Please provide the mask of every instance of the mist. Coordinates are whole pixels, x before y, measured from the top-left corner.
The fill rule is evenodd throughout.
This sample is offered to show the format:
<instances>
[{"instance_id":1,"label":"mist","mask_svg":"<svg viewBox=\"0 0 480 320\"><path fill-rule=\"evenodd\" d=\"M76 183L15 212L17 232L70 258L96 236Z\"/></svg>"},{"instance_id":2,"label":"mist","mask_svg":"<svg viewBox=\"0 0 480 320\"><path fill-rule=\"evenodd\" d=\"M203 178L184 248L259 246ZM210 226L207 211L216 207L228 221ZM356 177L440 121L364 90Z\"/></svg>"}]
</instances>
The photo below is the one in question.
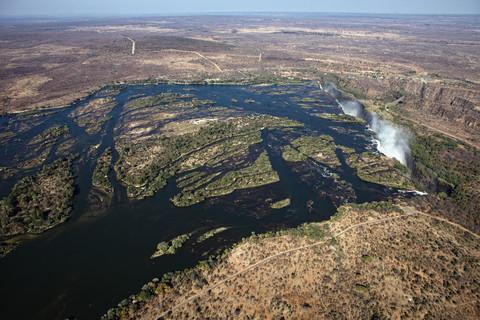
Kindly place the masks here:
<instances>
[{"instance_id":1,"label":"mist","mask_svg":"<svg viewBox=\"0 0 480 320\"><path fill-rule=\"evenodd\" d=\"M336 99L344 112L346 114L366 120L370 128L375 134L375 138L377 142L377 147L378 151L389 157L394 158L407 167L412 169L413 164L411 160L411 150L409 140L410 135L409 132L403 129L395 127L384 120L379 118L377 114L367 112L364 107L360 102L343 97L341 92L337 90L333 84L329 83L325 86L324 90Z\"/></svg>"}]
</instances>

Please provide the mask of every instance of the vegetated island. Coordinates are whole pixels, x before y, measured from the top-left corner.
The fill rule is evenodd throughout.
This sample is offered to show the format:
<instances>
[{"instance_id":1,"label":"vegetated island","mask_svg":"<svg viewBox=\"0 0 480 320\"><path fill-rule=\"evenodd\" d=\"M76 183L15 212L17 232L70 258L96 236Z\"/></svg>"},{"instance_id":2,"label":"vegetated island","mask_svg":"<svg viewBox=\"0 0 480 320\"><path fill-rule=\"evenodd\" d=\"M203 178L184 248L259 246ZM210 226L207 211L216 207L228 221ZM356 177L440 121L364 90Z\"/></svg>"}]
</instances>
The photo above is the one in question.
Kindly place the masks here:
<instances>
[{"instance_id":1,"label":"vegetated island","mask_svg":"<svg viewBox=\"0 0 480 320\"><path fill-rule=\"evenodd\" d=\"M108 175L111 169L113 156L112 154L112 150L109 146L104 152L97 160L97 164L92 176L92 185L103 190L108 193L113 193L113 187L111 182L108 177Z\"/></svg>"},{"instance_id":2,"label":"vegetated island","mask_svg":"<svg viewBox=\"0 0 480 320\"><path fill-rule=\"evenodd\" d=\"M200 243L206 240L215 236L215 235L230 229L229 227L218 227L220 228L213 229L206 232L197 238L197 243Z\"/></svg>"},{"instance_id":3,"label":"vegetated island","mask_svg":"<svg viewBox=\"0 0 480 320\"><path fill-rule=\"evenodd\" d=\"M155 258L159 257L166 254L171 255L171 254L175 254L178 249L182 247L184 243L190 239L191 235L192 234L183 234L181 235L176 237L169 241L163 242L158 243L157 247L157 251L151 256L152 259Z\"/></svg>"},{"instance_id":4,"label":"vegetated island","mask_svg":"<svg viewBox=\"0 0 480 320\"><path fill-rule=\"evenodd\" d=\"M120 183L127 187L127 196L134 198L142 198L152 195L160 189L166 186L167 179L188 171L193 171L179 183L183 191L172 199L173 203L178 206L189 206L210 197L228 194L236 189L254 187L278 181L272 171L267 154L257 155L258 160L249 166L247 161L242 165L234 158L255 156L250 151L252 146L261 142L261 131L267 129L294 127L302 127L301 123L289 119L263 115L247 115L236 110L213 106L215 102L211 100L199 100L192 94L165 93L157 96L142 97L129 101L124 108L123 122L116 127L117 136L115 147L119 154L119 159L115 165L115 172ZM221 167L228 163L239 163L229 172L222 172ZM251 182L242 181L242 176L251 178ZM205 177L203 175L207 170L212 173ZM183 120L170 121L178 117Z\"/></svg>"},{"instance_id":5,"label":"vegetated island","mask_svg":"<svg viewBox=\"0 0 480 320\"><path fill-rule=\"evenodd\" d=\"M32 176L26 177L17 183L10 194L0 201L1 215L1 234L8 236L26 233L40 233L61 223L66 221L70 216L72 209L74 194L73 175L71 169L72 163L78 155L75 155L68 158L61 158L50 164L43 167L42 171Z\"/></svg>"},{"instance_id":6,"label":"vegetated island","mask_svg":"<svg viewBox=\"0 0 480 320\"><path fill-rule=\"evenodd\" d=\"M376 183L399 189L410 190L417 190L422 188L413 181L412 181L409 170L401 164L398 160L387 157L381 154L369 152L365 152L358 154L351 148L340 146L346 158L346 162L351 168L356 170L358 177L364 181Z\"/></svg>"},{"instance_id":7,"label":"vegetated island","mask_svg":"<svg viewBox=\"0 0 480 320\"><path fill-rule=\"evenodd\" d=\"M341 165L335 153L335 149L336 149L334 141L332 137L327 135L321 135L319 136L303 136L291 142L291 146L289 145L285 146L282 156L287 162L300 162L305 160L307 156L318 162L330 167L337 167Z\"/></svg>"},{"instance_id":8,"label":"vegetated island","mask_svg":"<svg viewBox=\"0 0 480 320\"><path fill-rule=\"evenodd\" d=\"M323 113L319 113L321 114L316 114L317 116L334 122L349 123L365 123L365 120L361 119L362 118L357 118L353 116L345 114L341 114Z\"/></svg>"},{"instance_id":9,"label":"vegetated island","mask_svg":"<svg viewBox=\"0 0 480 320\"><path fill-rule=\"evenodd\" d=\"M286 198L286 199L281 200L277 202L271 204L270 207L273 209L281 209L289 206L291 202L290 198Z\"/></svg>"}]
</instances>

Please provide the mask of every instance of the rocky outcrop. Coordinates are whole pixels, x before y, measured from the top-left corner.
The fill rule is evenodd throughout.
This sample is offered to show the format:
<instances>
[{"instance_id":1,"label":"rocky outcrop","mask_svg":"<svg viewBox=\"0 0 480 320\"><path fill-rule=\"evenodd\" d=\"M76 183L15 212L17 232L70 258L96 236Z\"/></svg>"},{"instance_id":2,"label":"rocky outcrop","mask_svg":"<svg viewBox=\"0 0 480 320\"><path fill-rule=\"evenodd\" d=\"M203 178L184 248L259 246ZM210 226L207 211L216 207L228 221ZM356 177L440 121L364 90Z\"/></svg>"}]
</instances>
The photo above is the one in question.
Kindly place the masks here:
<instances>
[{"instance_id":1,"label":"rocky outcrop","mask_svg":"<svg viewBox=\"0 0 480 320\"><path fill-rule=\"evenodd\" d=\"M457 84L450 84L443 82L427 82L422 80L406 79L375 79L363 76L343 76L337 79L341 88L345 88L352 93L356 95L363 95L368 99L390 101L405 95L405 102L402 108L404 108L413 115L423 115L419 119L430 118L440 120L448 123L453 126L455 126L458 131L459 127L474 136L479 136L480 130L480 87L476 85L472 85L463 87Z\"/></svg>"}]
</instances>

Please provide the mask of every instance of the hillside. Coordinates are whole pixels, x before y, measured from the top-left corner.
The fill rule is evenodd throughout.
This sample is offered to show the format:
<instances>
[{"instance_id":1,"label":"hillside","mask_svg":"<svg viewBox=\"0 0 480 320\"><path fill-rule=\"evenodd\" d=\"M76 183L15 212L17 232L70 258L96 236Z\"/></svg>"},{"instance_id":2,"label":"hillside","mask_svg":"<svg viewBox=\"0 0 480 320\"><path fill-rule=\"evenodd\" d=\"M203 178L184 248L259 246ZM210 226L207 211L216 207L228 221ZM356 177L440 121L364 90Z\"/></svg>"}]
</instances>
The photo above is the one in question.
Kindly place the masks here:
<instances>
[{"instance_id":1,"label":"hillside","mask_svg":"<svg viewBox=\"0 0 480 320\"><path fill-rule=\"evenodd\" d=\"M253 235L224 256L218 265L204 263L193 269L145 286L142 292L131 300L122 302L123 307L108 311L109 319L123 313L125 319L207 319L314 319L377 319L381 318L402 319L408 318L445 319L478 319L480 312L479 304L480 274L480 249L479 236L459 226L441 219L419 213L409 208L385 203L344 207L328 222L310 224L291 230L275 234ZM143 301L150 289L152 297Z\"/></svg>"}]
</instances>

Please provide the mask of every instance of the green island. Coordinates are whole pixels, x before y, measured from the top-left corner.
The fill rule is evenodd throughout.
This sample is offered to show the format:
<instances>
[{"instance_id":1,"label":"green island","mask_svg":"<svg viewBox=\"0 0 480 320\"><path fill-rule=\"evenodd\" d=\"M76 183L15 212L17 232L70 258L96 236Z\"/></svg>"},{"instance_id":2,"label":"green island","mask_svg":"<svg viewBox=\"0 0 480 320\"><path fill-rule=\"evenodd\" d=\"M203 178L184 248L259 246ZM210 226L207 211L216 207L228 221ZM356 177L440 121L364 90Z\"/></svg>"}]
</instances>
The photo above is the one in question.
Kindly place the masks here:
<instances>
[{"instance_id":1,"label":"green island","mask_svg":"<svg viewBox=\"0 0 480 320\"><path fill-rule=\"evenodd\" d=\"M218 227L220 228L213 229L206 232L197 238L197 243L200 243L206 240L207 239L212 237L219 233L223 232L229 229L231 229L227 227Z\"/></svg>"},{"instance_id":2,"label":"green island","mask_svg":"<svg viewBox=\"0 0 480 320\"><path fill-rule=\"evenodd\" d=\"M412 181L410 175L409 170L401 164L398 160L390 158L380 154L369 152L364 152L360 154L355 153L355 150L346 147L340 146L345 156L347 165L356 170L358 177L363 180L369 182L380 184L394 188L409 190L416 190L420 187Z\"/></svg>"},{"instance_id":3,"label":"green island","mask_svg":"<svg viewBox=\"0 0 480 320\"><path fill-rule=\"evenodd\" d=\"M123 114L124 122L115 129L117 133L115 147L119 154L115 169L119 182L127 188L127 195L132 198L142 198L154 195L157 191L165 186L169 178L187 171L208 168L212 169L230 163L233 158L248 156L250 147L261 142L261 131L266 129L293 127L302 127L301 123L289 119L263 115L247 115L241 112L218 107L211 107L214 102L210 100L196 100L195 96L174 94L155 96L155 100L144 97L127 102L127 110L132 110ZM213 179L214 175L210 174L207 179Z\"/></svg>"},{"instance_id":4,"label":"green island","mask_svg":"<svg viewBox=\"0 0 480 320\"><path fill-rule=\"evenodd\" d=\"M109 146L104 152L97 160L97 164L92 176L92 185L98 188L100 188L109 193L113 192L113 187L108 177L112 164L112 150Z\"/></svg>"},{"instance_id":5,"label":"green island","mask_svg":"<svg viewBox=\"0 0 480 320\"><path fill-rule=\"evenodd\" d=\"M68 126L57 125L48 128L41 133L35 136L29 141L27 151L23 156L26 160L18 164L17 167L19 169L27 169L31 168L36 167L42 164L46 161L50 154L52 149L58 141L62 136L66 138L70 137L70 130Z\"/></svg>"},{"instance_id":6,"label":"green island","mask_svg":"<svg viewBox=\"0 0 480 320\"><path fill-rule=\"evenodd\" d=\"M305 161L307 157L303 154L294 148L290 145L287 145L283 147L283 150L282 157L285 161L290 162L300 162Z\"/></svg>"},{"instance_id":7,"label":"green island","mask_svg":"<svg viewBox=\"0 0 480 320\"><path fill-rule=\"evenodd\" d=\"M360 118L355 117L350 115L344 114L321 113L315 115L317 116L334 122L347 123L365 123L366 121Z\"/></svg>"},{"instance_id":8,"label":"green island","mask_svg":"<svg viewBox=\"0 0 480 320\"><path fill-rule=\"evenodd\" d=\"M175 196L172 201L176 206L183 207L189 206L205 200L207 198L229 194L238 189L252 188L272 183L279 181L279 177L272 167L267 153L265 150L255 161L251 166L243 168L239 170L228 172L220 178L192 192L184 189L181 193Z\"/></svg>"},{"instance_id":9,"label":"green island","mask_svg":"<svg viewBox=\"0 0 480 320\"><path fill-rule=\"evenodd\" d=\"M159 106L163 104L167 104L163 108L168 107L166 108L171 108L179 105L170 104L179 100L188 99L192 99L196 97L192 94L168 93L163 93L158 95L152 96L140 97L132 100L127 103L124 107L124 112L129 112L137 109L141 109L155 106ZM199 100L195 105L201 105L205 103ZM194 101L192 100L192 107Z\"/></svg>"},{"instance_id":10,"label":"green island","mask_svg":"<svg viewBox=\"0 0 480 320\"><path fill-rule=\"evenodd\" d=\"M74 193L73 176L71 169L73 161L77 156L77 154L68 158L61 158L50 164L43 167L42 171L32 176L28 176L24 178L15 185L11 193L0 202L1 233L7 236L26 233L40 233L57 225L67 220L70 216L72 209Z\"/></svg>"},{"instance_id":11,"label":"green island","mask_svg":"<svg viewBox=\"0 0 480 320\"><path fill-rule=\"evenodd\" d=\"M270 207L273 209L279 209L284 208L290 205L291 203L291 202L290 198L285 198L287 199L281 200L279 201L271 204Z\"/></svg>"},{"instance_id":12,"label":"green island","mask_svg":"<svg viewBox=\"0 0 480 320\"><path fill-rule=\"evenodd\" d=\"M322 135L318 136L304 136L294 140L290 143L294 148L290 146L285 146L282 156L286 161L293 162L297 162L305 160L307 156L315 160L316 161L331 167L336 167L340 166L340 162L337 157L335 152L336 148L333 138L327 135Z\"/></svg>"},{"instance_id":13,"label":"green island","mask_svg":"<svg viewBox=\"0 0 480 320\"><path fill-rule=\"evenodd\" d=\"M69 133L69 128L68 126L56 125L58 126L53 126L47 129L43 132L32 138L28 145L32 145L37 144L40 146L50 146L54 144L57 140L57 138L61 136Z\"/></svg>"},{"instance_id":14,"label":"green island","mask_svg":"<svg viewBox=\"0 0 480 320\"><path fill-rule=\"evenodd\" d=\"M0 258L4 257L5 256L9 253L17 248L19 244L18 242L1 242L0 245Z\"/></svg>"},{"instance_id":15,"label":"green island","mask_svg":"<svg viewBox=\"0 0 480 320\"><path fill-rule=\"evenodd\" d=\"M91 135L98 134L100 131L104 123L112 119L112 118L109 114L117 104L116 99L110 96L106 97L98 98L83 106L77 108L68 115L73 118L74 118L76 123L81 127L86 127L86 132ZM115 91L111 92L115 94Z\"/></svg>"},{"instance_id":16,"label":"green island","mask_svg":"<svg viewBox=\"0 0 480 320\"><path fill-rule=\"evenodd\" d=\"M158 243L157 247L157 251L150 257L153 259L164 255L168 255L175 254L178 249L182 247L184 243L190 239L191 235L192 234L183 234L181 235L176 237L168 241Z\"/></svg>"}]
</instances>

